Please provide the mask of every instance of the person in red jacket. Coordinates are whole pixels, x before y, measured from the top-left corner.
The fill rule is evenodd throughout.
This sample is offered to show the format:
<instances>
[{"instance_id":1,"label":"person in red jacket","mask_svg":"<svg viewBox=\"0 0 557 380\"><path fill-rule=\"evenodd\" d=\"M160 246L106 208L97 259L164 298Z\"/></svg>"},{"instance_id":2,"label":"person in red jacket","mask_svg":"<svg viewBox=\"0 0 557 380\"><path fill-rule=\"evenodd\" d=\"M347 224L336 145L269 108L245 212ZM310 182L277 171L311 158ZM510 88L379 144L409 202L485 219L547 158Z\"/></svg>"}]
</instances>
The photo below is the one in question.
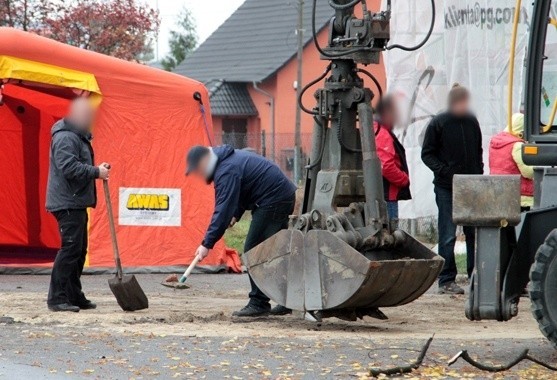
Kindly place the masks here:
<instances>
[{"instance_id":1,"label":"person in red jacket","mask_svg":"<svg viewBox=\"0 0 557 380\"><path fill-rule=\"evenodd\" d=\"M493 137L490 142L489 157L490 173L496 175L521 175L521 206L523 211L528 210L533 206L533 201L534 187L533 178L534 174L532 166L525 165L522 159L522 147L524 144L523 136L524 126L524 114L517 113L512 116L512 125Z\"/></svg>"},{"instance_id":2,"label":"person in red jacket","mask_svg":"<svg viewBox=\"0 0 557 380\"><path fill-rule=\"evenodd\" d=\"M398 219L398 201L411 199L409 174L404 147L393 133L393 127L398 121L398 112L395 98L391 95L387 95L380 99L376 107L376 120L374 123L374 128L376 139L377 153L382 165L383 184L385 197L389 219Z\"/></svg>"}]
</instances>

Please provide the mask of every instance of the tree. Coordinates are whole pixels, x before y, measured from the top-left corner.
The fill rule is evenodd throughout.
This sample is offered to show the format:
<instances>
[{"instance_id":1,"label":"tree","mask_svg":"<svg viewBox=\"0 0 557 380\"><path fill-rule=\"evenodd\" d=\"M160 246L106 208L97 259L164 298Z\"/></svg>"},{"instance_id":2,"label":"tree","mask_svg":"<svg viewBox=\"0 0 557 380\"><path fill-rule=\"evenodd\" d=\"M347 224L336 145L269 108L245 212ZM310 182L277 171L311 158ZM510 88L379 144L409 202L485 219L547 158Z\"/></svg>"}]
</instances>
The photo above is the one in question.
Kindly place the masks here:
<instances>
[{"instance_id":1,"label":"tree","mask_svg":"<svg viewBox=\"0 0 557 380\"><path fill-rule=\"evenodd\" d=\"M148 7L136 0L0 0L0 26L9 26L42 35L64 43L127 60L138 60L143 55L148 54L151 48L151 43L158 29L160 22L158 11Z\"/></svg>"},{"instance_id":2,"label":"tree","mask_svg":"<svg viewBox=\"0 0 557 380\"><path fill-rule=\"evenodd\" d=\"M166 57L162 59L161 63L164 69L168 71L172 71L177 66L194 50L197 45L198 40L195 21L190 11L184 7L180 12L178 16L178 21L176 24L177 29L171 31L169 40L170 52Z\"/></svg>"},{"instance_id":3,"label":"tree","mask_svg":"<svg viewBox=\"0 0 557 380\"><path fill-rule=\"evenodd\" d=\"M57 2L49 0L0 0L0 26L17 28L26 31L32 31L39 30L44 24L44 20L51 14L55 12L64 6L65 1L61 0Z\"/></svg>"},{"instance_id":4,"label":"tree","mask_svg":"<svg viewBox=\"0 0 557 380\"><path fill-rule=\"evenodd\" d=\"M41 34L65 43L119 58L127 60L137 60L142 53L148 52L150 43L158 29L160 22L158 11L141 4L134 0L78 0L57 15L45 19L45 28Z\"/></svg>"}]
</instances>

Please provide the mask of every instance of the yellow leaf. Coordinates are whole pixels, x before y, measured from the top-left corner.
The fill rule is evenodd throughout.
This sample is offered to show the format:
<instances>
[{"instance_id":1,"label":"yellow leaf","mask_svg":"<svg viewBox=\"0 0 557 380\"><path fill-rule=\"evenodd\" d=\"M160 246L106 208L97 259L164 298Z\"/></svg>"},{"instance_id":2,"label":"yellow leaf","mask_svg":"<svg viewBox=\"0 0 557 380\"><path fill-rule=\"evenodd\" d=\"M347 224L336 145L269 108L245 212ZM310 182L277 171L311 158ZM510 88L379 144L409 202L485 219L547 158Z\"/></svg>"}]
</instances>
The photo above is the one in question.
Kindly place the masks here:
<instances>
[{"instance_id":1,"label":"yellow leaf","mask_svg":"<svg viewBox=\"0 0 557 380\"><path fill-rule=\"evenodd\" d=\"M396 355L391 355L391 359L395 359L399 358L399 355L394 354Z\"/></svg>"}]
</instances>

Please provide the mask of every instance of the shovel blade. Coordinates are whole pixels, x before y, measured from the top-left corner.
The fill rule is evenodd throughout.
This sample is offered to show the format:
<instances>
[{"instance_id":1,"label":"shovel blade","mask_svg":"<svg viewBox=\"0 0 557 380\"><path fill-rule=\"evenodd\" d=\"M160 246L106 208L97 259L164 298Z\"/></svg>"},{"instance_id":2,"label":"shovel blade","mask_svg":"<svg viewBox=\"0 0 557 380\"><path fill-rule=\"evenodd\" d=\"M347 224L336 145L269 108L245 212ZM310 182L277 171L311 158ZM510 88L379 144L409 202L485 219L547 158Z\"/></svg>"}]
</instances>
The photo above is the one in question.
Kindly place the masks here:
<instances>
[{"instance_id":1,"label":"shovel blade","mask_svg":"<svg viewBox=\"0 0 557 380\"><path fill-rule=\"evenodd\" d=\"M148 308L148 299L134 275L124 275L121 280L117 277L108 280L109 286L117 301L121 308L125 311L136 311L146 309Z\"/></svg>"},{"instance_id":2,"label":"shovel blade","mask_svg":"<svg viewBox=\"0 0 557 380\"><path fill-rule=\"evenodd\" d=\"M190 286L184 283L178 282L163 282L160 284L166 287L175 289L180 290L189 289L190 287Z\"/></svg>"}]
</instances>

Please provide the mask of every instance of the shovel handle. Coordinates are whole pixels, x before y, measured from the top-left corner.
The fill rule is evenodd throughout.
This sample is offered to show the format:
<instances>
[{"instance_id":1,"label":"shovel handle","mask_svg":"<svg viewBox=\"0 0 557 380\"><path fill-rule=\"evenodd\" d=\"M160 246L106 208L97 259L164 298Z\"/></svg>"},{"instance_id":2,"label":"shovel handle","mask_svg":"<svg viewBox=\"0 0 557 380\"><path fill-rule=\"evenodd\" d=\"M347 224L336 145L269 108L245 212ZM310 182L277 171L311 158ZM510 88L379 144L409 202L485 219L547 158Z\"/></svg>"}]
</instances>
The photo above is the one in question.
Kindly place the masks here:
<instances>
[{"instance_id":1,"label":"shovel handle","mask_svg":"<svg viewBox=\"0 0 557 380\"><path fill-rule=\"evenodd\" d=\"M191 273L199 261L200 259L200 257L196 255L194 259L190 265L188 267L179 281L180 283L184 283L187 279L187 278Z\"/></svg>"},{"instance_id":2,"label":"shovel handle","mask_svg":"<svg viewBox=\"0 0 557 380\"><path fill-rule=\"evenodd\" d=\"M112 204L111 201L109 188L107 180L103 180L103 186L108 215L109 227L110 231L114 257L117 273L118 278L121 280L123 276L123 272L121 262L117 240L116 233Z\"/></svg>"}]
</instances>

